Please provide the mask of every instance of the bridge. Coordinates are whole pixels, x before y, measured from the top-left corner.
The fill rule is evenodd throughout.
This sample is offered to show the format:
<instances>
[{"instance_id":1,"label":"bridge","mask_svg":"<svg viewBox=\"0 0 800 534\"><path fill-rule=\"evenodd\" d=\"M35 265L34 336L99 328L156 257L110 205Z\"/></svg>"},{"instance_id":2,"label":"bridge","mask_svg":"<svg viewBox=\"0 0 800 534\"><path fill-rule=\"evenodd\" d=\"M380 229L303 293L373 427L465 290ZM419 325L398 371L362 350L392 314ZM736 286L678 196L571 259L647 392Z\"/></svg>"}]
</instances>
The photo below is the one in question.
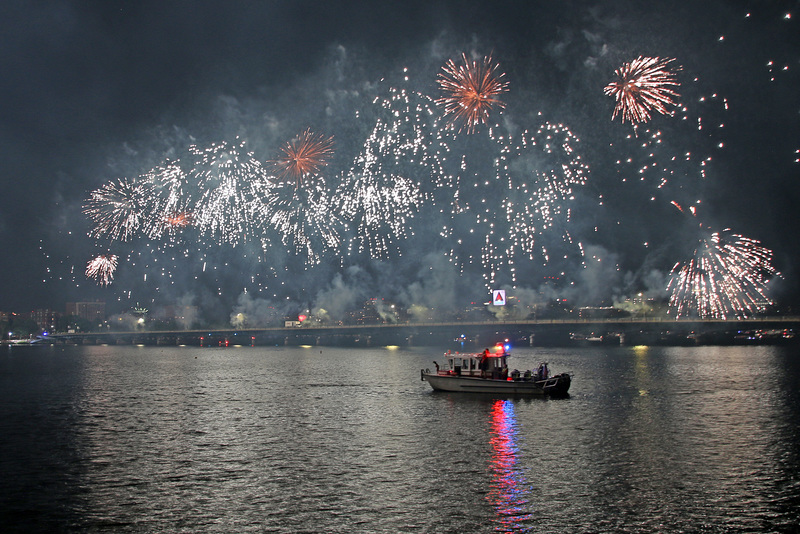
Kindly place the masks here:
<instances>
[{"instance_id":1,"label":"bridge","mask_svg":"<svg viewBox=\"0 0 800 534\"><path fill-rule=\"evenodd\" d=\"M468 322L430 322L357 325L308 325L243 329L224 328L196 330L69 333L52 334L46 338L52 343L89 344L195 345L199 346L264 345L422 346L431 345L437 346L457 344L465 347L479 347L508 339L515 344L547 346L602 343L613 344L724 344L744 342L791 342L800 325L800 316L772 316L737 320L688 318L678 319L647 317L580 319L575 318Z\"/></svg>"}]
</instances>

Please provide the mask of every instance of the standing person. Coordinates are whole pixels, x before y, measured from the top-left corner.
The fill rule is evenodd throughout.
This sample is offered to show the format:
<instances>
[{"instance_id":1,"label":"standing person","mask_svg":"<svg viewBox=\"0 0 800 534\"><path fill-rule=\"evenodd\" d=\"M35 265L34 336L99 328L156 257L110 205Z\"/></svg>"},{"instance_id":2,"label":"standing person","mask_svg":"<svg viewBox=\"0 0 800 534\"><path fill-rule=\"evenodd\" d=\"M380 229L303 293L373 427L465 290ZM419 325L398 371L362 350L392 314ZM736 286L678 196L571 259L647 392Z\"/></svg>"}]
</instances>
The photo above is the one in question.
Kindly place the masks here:
<instances>
[{"instance_id":1,"label":"standing person","mask_svg":"<svg viewBox=\"0 0 800 534\"><path fill-rule=\"evenodd\" d=\"M485 348L482 355L479 366L481 371L481 378L485 378L486 371L488 370L489 349Z\"/></svg>"}]
</instances>

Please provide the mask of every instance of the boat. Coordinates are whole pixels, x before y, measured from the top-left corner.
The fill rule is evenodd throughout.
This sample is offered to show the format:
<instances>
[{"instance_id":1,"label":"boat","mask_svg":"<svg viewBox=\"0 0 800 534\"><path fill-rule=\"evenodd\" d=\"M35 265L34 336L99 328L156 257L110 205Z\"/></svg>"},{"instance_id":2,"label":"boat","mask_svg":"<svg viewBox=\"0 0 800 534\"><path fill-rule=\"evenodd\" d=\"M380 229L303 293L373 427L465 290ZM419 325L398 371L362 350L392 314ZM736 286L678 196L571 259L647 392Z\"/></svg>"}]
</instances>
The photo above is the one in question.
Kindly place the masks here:
<instances>
[{"instance_id":1,"label":"boat","mask_svg":"<svg viewBox=\"0 0 800 534\"><path fill-rule=\"evenodd\" d=\"M421 370L421 380L429 382L434 391L486 393L497 393L511 395L538 395L561 396L567 395L571 382L571 376L567 373L551 374L547 362L540 363L536 369L522 372L516 369L509 372L508 365L509 354L504 345L498 345L479 353L461 353L448 351L445 355L445 363L441 366L434 360L436 370L432 372L428 369Z\"/></svg>"}]
</instances>

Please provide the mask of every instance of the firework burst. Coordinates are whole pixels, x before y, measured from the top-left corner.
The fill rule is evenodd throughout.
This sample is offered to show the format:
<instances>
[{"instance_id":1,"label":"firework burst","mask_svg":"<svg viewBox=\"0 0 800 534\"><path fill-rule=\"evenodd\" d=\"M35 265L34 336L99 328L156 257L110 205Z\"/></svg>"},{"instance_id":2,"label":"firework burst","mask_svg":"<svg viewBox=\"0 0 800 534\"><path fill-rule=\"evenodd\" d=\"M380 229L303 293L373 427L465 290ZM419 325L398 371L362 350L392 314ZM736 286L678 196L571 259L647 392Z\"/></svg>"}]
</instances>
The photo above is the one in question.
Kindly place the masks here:
<instances>
[{"instance_id":1,"label":"firework burst","mask_svg":"<svg viewBox=\"0 0 800 534\"><path fill-rule=\"evenodd\" d=\"M321 260L321 254L328 250L338 248L341 243L340 229L342 225L338 217L330 208L330 202L325 186L321 185L312 189L298 189L290 186L278 187L272 193L273 197L268 222L280 234L282 243L286 246L292 248L296 254L306 257L309 264L318 264Z\"/></svg>"},{"instance_id":2,"label":"firework burst","mask_svg":"<svg viewBox=\"0 0 800 534\"><path fill-rule=\"evenodd\" d=\"M335 195L338 210L356 231L355 241L359 253L368 253L371 257L385 259L401 252L400 242L414 234L413 220L426 200L432 200L434 191L449 179L443 173L443 155L449 151L442 138L433 100L418 93L390 87L387 97L375 99L377 117L374 126L350 169L344 173Z\"/></svg>"},{"instance_id":3,"label":"firework burst","mask_svg":"<svg viewBox=\"0 0 800 534\"><path fill-rule=\"evenodd\" d=\"M278 177L282 181L289 181L294 182L296 188L300 186L303 180L308 176L317 173L322 167L326 165L333 152L333 137L326 137L321 134L315 134L309 129L287 143L281 149L285 156L271 162L275 167Z\"/></svg>"},{"instance_id":4,"label":"firework burst","mask_svg":"<svg viewBox=\"0 0 800 534\"><path fill-rule=\"evenodd\" d=\"M89 198L83 208L83 212L93 221L93 228L89 231L90 236L97 239L104 238L126 241L138 233L150 227L148 215L152 209L150 205L154 198L152 185L148 182L139 182L121 179L107 183L97 190L92 191Z\"/></svg>"},{"instance_id":5,"label":"firework burst","mask_svg":"<svg viewBox=\"0 0 800 534\"><path fill-rule=\"evenodd\" d=\"M259 202L256 188L270 180L260 161L254 159L253 154L244 150L244 141L232 146L224 142L213 145L205 150L194 147L189 148L199 158L190 176L196 181L200 192L197 201L194 205L192 220L201 232L212 238L218 238L232 245L245 241L261 233L260 223L263 218L258 214L267 208Z\"/></svg>"},{"instance_id":6,"label":"firework burst","mask_svg":"<svg viewBox=\"0 0 800 534\"><path fill-rule=\"evenodd\" d=\"M164 222L169 228L174 229L178 229L187 227L192 225L192 217L191 213L187 212L178 212L165 216Z\"/></svg>"},{"instance_id":7,"label":"firework burst","mask_svg":"<svg viewBox=\"0 0 800 534\"><path fill-rule=\"evenodd\" d=\"M85 274L87 278L95 279L99 285L109 285L113 280L114 273L117 267L118 260L118 256L111 254L106 254L98 256L87 263Z\"/></svg>"},{"instance_id":8,"label":"firework burst","mask_svg":"<svg viewBox=\"0 0 800 534\"><path fill-rule=\"evenodd\" d=\"M152 239L159 239L164 233L173 234L193 224L193 217L189 209L190 198L187 175L181 168L178 162L168 162L153 169L142 177L152 184L153 193L157 196L157 200L153 203L154 211L151 216L154 222L148 236Z\"/></svg>"},{"instance_id":9,"label":"firework burst","mask_svg":"<svg viewBox=\"0 0 800 534\"><path fill-rule=\"evenodd\" d=\"M142 282L156 288L183 283L189 264L195 264L195 280L213 280L221 287L220 277L239 275L216 252L223 246L227 256L252 265L250 283L258 287L264 262L281 262L280 248L312 267L329 258L364 254L373 259L390 259L420 247L444 251L461 272L482 270L487 284L522 281L556 254L561 258L574 257L575 244L566 229L576 188L584 184L588 169L575 151L578 139L563 125L544 122L539 128L514 134L498 124L488 125L485 136L461 136L439 112L434 98L407 89L389 87L386 94L376 97L363 113L375 119L351 165L328 178L320 173L332 153L332 139L306 132L282 148L285 157L272 163L281 175L271 173L246 149L243 140L188 147L189 159L164 162L133 182L113 182L106 188L127 201L113 204L109 194L96 198L97 211L117 209L116 236L143 238L121 261L143 272ZM473 101L474 114L457 116L470 130L485 121L491 107L502 104L493 96ZM486 78L496 68L489 59L464 68ZM562 241L569 250L559 253ZM109 230L94 236L112 235Z\"/></svg>"},{"instance_id":10,"label":"firework burst","mask_svg":"<svg viewBox=\"0 0 800 534\"><path fill-rule=\"evenodd\" d=\"M488 287L500 282L517 283L534 269L549 263L556 249L560 258L577 257L582 262L582 245L573 239L568 229L576 193L588 181L589 169L577 151L579 140L565 125L545 122L534 130L526 130L513 136L497 127L490 128L489 138L493 143L487 157L466 153L462 156L450 210L450 220L442 227L440 234L450 245L449 258L463 270L471 264L480 263Z\"/></svg>"},{"instance_id":11,"label":"firework burst","mask_svg":"<svg viewBox=\"0 0 800 534\"><path fill-rule=\"evenodd\" d=\"M745 318L764 311L773 303L767 296L768 283L772 278L780 275L772 265L772 251L762 246L759 241L740 236L727 229L722 232L716 232L701 240L691 259L684 263L678 263L673 267L667 289L672 292L669 301L670 307L674 309L676 316L696 315L703 318L715 318L726 319L730 317Z\"/></svg>"},{"instance_id":12,"label":"firework burst","mask_svg":"<svg viewBox=\"0 0 800 534\"><path fill-rule=\"evenodd\" d=\"M615 98L616 104L612 117L613 121L619 114L623 123L627 120L633 125L649 121L651 117L651 111L656 111L666 115L670 114L668 107L676 105L674 99L680 96L675 89L680 86L676 79L676 73L681 67L670 68L670 64L676 59L640 57L629 63L625 63L615 71L617 79L607 85L604 89L605 94Z\"/></svg>"},{"instance_id":13,"label":"firework burst","mask_svg":"<svg viewBox=\"0 0 800 534\"><path fill-rule=\"evenodd\" d=\"M438 76L438 84L445 96L439 98L436 102L444 107L444 115L452 115L450 125L460 121L459 132L466 128L466 133L472 133L478 125L487 123L489 113L493 107L504 108L504 103L498 98L500 94L508 90L508 83L503 80L504 73L495 74L500 66L492 60L491 56L484 57L482 61L471 61L467 60L466 54L462 54L463 65L457 65L452 59L447 62Z\"/></svg>"}]
</instances>

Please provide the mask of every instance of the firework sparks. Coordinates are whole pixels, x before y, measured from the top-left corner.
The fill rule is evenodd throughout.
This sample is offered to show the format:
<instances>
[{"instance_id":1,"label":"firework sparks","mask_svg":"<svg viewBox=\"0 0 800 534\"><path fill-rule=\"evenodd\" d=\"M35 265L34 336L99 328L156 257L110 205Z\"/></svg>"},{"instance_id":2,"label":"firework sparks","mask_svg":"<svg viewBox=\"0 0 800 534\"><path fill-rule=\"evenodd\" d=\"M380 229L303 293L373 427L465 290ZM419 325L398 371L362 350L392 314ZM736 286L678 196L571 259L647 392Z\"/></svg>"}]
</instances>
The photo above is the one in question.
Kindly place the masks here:
<instances>
[{"instance_id":1,"label":"firework sparks","mask_svg":"<svg viewBox=\"0 0 800 534\"><path fill-rule=\"evenodd\" d=\"M166 216L165 220L165 224L169 227L174 229L183 228L191 226L192 222L192 217L191 213L185 212L179 212Z\"/></svg>"},{"instance_id":2,"label":"firework sparks","mask_svg":"<svg viewBox=\"0 0 800 534\"><path fill-rule=\"evenodd\" d=\"M697 211L703 202L699 196L698 181L707 179L716 169L716 160L721 146L725 144L726 121L729 110L727 98L717 93L702 94L703 88L697 80L686 88L685 100L676 111L675 121L667 132L650 126L638 127L610 145L618 153L616 161L617 171L621 183L625 183L632 193L640 194L642 202L660 202L665 201L687 215L697 215Z\"/></svg>"},{"instance_id":3,"label":"firework sparks","mask_svg":"<svg viewBox=\"0 0 800 534\"><path fill-rule=\"evenodd\" d=\"M355 238L359 253L366 252L372 257L385 259L400 252L399 242L414 234L413 221L427 195L447 180L444 176L442 166L442 154L449 151L441 138L438 120L432 99L418 93L390 87L388 97L375 99L378 117L360 152L356 157L351 168L342 175L341 183L335 194L338 210L357 232Z\"/></svg>"},{"instance_id":4,"label":"firework sparks","mask_svg":"<svg viewBox=\"0 0 800 534\"><path fill-rule=\"evenodd\" d=\"M188 192L188 183L186 175L177 162L167 162L166 164L156 167L142 177L152 185L153 192L157 197L153 204L152 218L155 222L147 236L153 239L159 239L163 233L173 234L178 230L188 227L193 224L193 215L187 210L190 199Z\"/></svg>"},{"instance_id":5,"label":"firework sparks","mask_svg":"<svg viewBox=\"0 0 800 534\"><path fill-rule=\"evenodd\" d=\"M315 134L309 128L297 137L288 142L281 149L285 155L277 160L272 161L278 174L279 179L283 181L293 181L296 187L300 186L303 179L312 174L318 173L320 168L326 165L333 152L333 137L326 137L321 134Z\"/></svg>"},{"instance_id":6,"label":"firework sparks","mask_svg":"<svg viewBox=\"0 0 800 534\"><path fill-rule=\"evenodd\" d=\"M244 150L244 141L234 146L223 142L202 150L192 146L191 151L200 158L191 176L195 179L200 190L200 195L194 207L192 219L195 225L205 234L213 238L217 236L223 240L233 245L252 237L260 231L259 223L263 218L258 215L265 207L260 204L256 189L268 181L268 175L259 161L253 158L253 154Z\"/></svg>"},{"instance_id":7,"label":"firework sparks","mask_svg":"<svg viewBox=\"0 0 800 534\"><path fill-rule=\"evenodd\" d=\"M376 97L368 112L377 119L350 167L334 175L335 189L329 189L322 174L304 182L303 178L318 172L332 152L332 138L315 135L308 130L281 150L287 156L274 164L282 171L278 180L245 147L243 140L187 147L191 158L184 164L168 160L132 182L113 182L106 188L127 192L126 203L119 202L119 236L146 239L122 258L127 264L144 272L143 281L156 288L181 283L183 264L203 265L195 279L217 279L229 264L217 262L211 251L220 246L241 247L241 261L252 262L254 270L282 244L288 254L314 266L330 255L368 254L373 259L386 259L404 254L406 240L426 240L449 251L448 258L462 271L480 269L488 285L504 281L515 283L550 261L554 252L565 259L574 257L575 243L567 230L575 189L585 184L588 168L575 150L579 141L564 125L545 122L538 129L513 135L500 126L488 127L487 136L460 136L437 111L434 98L402 88L389 88L387 96ZM483 112L471 115L472 127L483 122L492 104L485 100ZM96 202L110 212L108 197ZM253 284L260 275L250 277Z\"/></svg>"},{"instance_id":8,"label":"firework sparks","mask_svg":"<svg viewBox=\"0 0 800 534\"><path fill-rule=\"evenodd\" d=\"M564 248L560 257L582 257L580 243L575 243L568 230L576 191L588 181L589 169L577 151L579 140L565 125L545 122L537 130L526 130L515 136L496 128L490 129L489 138L495 143L486 160L466 153L461 160L461 170L453 197L459 201L451 204L451 221L443 226L440 235L452 245L448 255L462 269L479 259L487 286L501 281L513 283L530 274L524 268L550 263L551 250Z\"/></svg>"},{"instance_id":9,"label":"firework sparks","mask_svg":"<svg viewBox=\"0 0 800 534\"><path fill-rule=\"evenodd\" d=\"M672 291L669 303L678 317L694 314L703 318L717 318L726 319L731 316L741 319L765 311L773 302L766 296L769 279L780 275L772 265L772 251L762 246L759 241L737 235L727 229L720 233L715 231L709 238L702 239L692 258L684 264L678 263L673 267L667 289Z\"/></svg>"},{"instance_id":10,"label":"firework sparks","mask_svg":"<svg viewBox=\"0 0 800 534\"><path fill-rule=\"evenodd\" d=\"M504 103L497 97L502 93L508 90L508 83L503 80L505 73L495 74L500 66L492 61L491 56L484 57L482 61L468 61L466 54L462 54L463 65L457 65L452 59L447 62L438 76L438 83L445 96L437 100L437 104L444 106L445 115L452 115L451 123L460 122L459 132L466 128L466 133L472 133L478 125L487 123L490 110L494 107L505 108Z\"/></svg>"},{"instance_id":11,"label":"firework sparks","mask_svg":"<svg viewBox=\"0 0 800 534\"><path fill-rule=\"evenodd\" d=\"M111 254L100 255L88 262L85 273L86 277L91 279L95 279L99 285L109 285L113 280L113 276L117 266L118 260L118 256Z\"/></svg>"},{"instance_id":12,"label":"firework sparks","mask_svg":"<svg viewBox=\"0 0 800 534\"><path fill-rule=\"evenodd\" d=\"M324 184L312 189L299 189L286 186L277 188L272 192L273 198L269 222L281 235L281 240L285 246L294 248L294 252L305 256L309 263L316 264L320 263L321 253L329 249L335 249L342 243L339 230L341 225L339 219L331 210Z\"/></svg>"},{"instance_id":13,"label":"firework sparks","mask_svg":"<svg viewBox=\"0 0 800 534\"><path fill-rule=\"evenodd\" d=\"M154 197L151 185L147 182L137 182L120 179L115 182L110 182L91 193L87 202L83 207L83 211L92 221L94 225L89 234L93 238L106 238L125 241L129 239L148 225L147 215L149 211L148 204Z\"/></svg>"},{"instance_id":14,"label":"firework sparks","mask_svg":"<svg viewBox=\"0 0 800 534\"><path fill-rule=\"evenodd\" d=\"M623 124L627 119L632 125L649 121L653 110L666 115L670 114L668 107L676 105L673 99L680 96L675 89L680 86L676 79L676 73L681 67L670 68L670 63L676 60L668 58L662 58L640 57L635 60L624 64L615 71L617 79L607 85L604 89L605 94L614 97L617 102L612 117L613 121L619 113Z\"/></svg>"}]
</instances>

